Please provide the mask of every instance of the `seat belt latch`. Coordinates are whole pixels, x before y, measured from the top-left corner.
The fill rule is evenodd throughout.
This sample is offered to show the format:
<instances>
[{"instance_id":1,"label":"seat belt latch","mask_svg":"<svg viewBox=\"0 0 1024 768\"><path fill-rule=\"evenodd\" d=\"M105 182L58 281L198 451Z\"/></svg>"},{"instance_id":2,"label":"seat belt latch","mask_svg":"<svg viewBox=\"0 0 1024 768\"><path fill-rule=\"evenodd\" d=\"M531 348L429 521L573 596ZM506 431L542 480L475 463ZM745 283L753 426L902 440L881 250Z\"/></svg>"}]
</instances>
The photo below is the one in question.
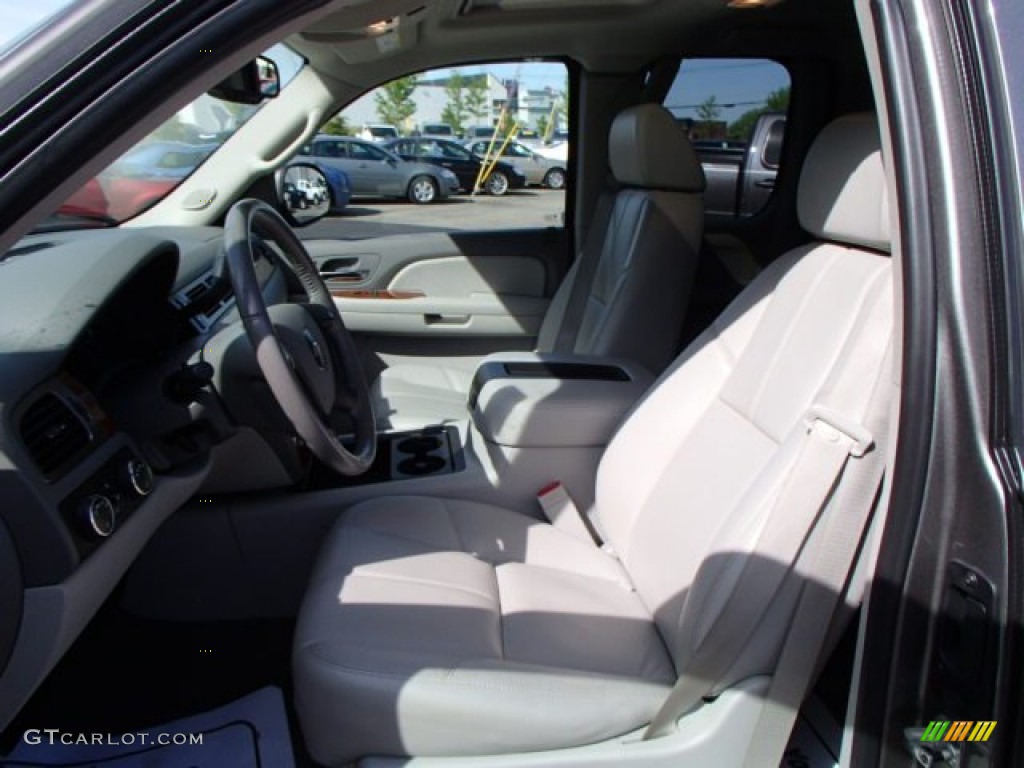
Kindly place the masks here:
<instances>
[{"instance_id":1,"label":"seat belt latch","mask_svg":"<svg viewBox=\"0 0 1024 768\"><path fill-rule=\"evenodd\" d=\"M555 527L586 540L591 540L599 546L603 546L603 539L595 529L593 525L577 507L561 482L555 481L541 489L537 494L537 499L548 521Z\"/></svg>"},{"instance_id":2,"label":"seat belt latch","mask_svg":"<svg viewBox=\"0 0 1024 768\"><path fill-rule=\"evenodd\" d=\"M852 457L860 458L875 444L872 435L863 425L850 419L845 415L832 409L818 405L813 405L804 417L804 421L809 431L818 435L829 442L837 442L844 437L850 444L849 452Z\"/></svg>"}]
</instances>

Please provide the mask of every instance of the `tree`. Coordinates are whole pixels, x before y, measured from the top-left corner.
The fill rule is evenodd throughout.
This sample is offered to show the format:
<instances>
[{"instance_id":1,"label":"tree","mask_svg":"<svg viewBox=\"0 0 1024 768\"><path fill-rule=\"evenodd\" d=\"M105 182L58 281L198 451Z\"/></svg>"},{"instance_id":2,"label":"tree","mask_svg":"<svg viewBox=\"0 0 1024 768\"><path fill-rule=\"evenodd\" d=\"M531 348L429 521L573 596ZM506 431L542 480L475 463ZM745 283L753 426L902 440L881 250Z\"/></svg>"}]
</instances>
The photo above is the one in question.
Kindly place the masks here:
<instances>
[{"instance_id":1,"label":"tree","mask_svg":"<svg viewBox=\"0 0 1024 768\"><path fill-rule=\"evenodd\" d=\"M790 86L785 86L770 92L765 99L765 111L778 112L787 112L790 98Z\"/></svg>"},{"instance_id":2,"label":"tree","mask_svg":"<svg viewBox=\"0 0 1024 768\"><path fill-rule=\"evenodd\" d=\"M463 103L464 114L476 123L480 123L488 114L488 100L487 79L485 75L471 79L465 93Z\"/></svg>"},{"instance_id":3,"label":"tree","mask_svg":"<svg viewBox=\"0 0 1024 768\"><path fill-rule=\"evenodd\" d=\"M539 136L544 140L547 136L549 124L548 116L543 114L537 118L536 129Z\"/></svg>"},{"instance_id":4,"label":"tree","mask_svg":"<svg viewBox=\"0 0 1024 768\"><path fill-rule=\"evenodd\" d=\"M757 107L747 111L729 125L727 134L728 138L743 141L749 140L755 124L761 115L770 112L787 112L791 89L787 86L772 91L766 96L763 106Z\"/></svg>"},{"instance_id":5,"label":"tree","mask_svg":"<svg viewBox=\"0 0 1024 768\"><path fill-rule=\"evenodd\" d=\"M465 100L465 80L461 74L457 72L450 76L445 86L445 92L447 99L447 103L440 116L444 122L452 126L456 134L461 135L464 130L464 117L466 109Z\"/></svg>"},{"instance_id":6,"label":"tree","mask_svg":"<svg viewBox=\"0 0 1024 768\"><path fill-rule=\"evenodd\" d=\"M340 114L337 114L323 125L322 132L329 135L346 136L354 135L346 117Z\"/></svg>"},{"instance_id":7,"label":"tree","mask_svg":"<svg viewBox=\"0 0 1024 768\"><path fill-rule=\"evenodd\" d=\"M719 117L721 113L721 109L715 96L711 95L703 102L697 106L696 111L698 119L701 123L709 124L715 122Z\"/></svg>"},{"instance_id":8,"label":"tree","mask_svg":"<svg viewBox=\"0 0 1024 768\"><path fill-rule=\"evenodd\" d=\"M383 122L400 128L416 113L416 105L413 97L418 81L417 76L413 75L394 80L378 88L374 98L377 112Z\"/></svg>"},{"instance_id":9,"label":"tree","mask_svg":"<svg viewBox=\"0 0 1024 768\"><path fill-rule=\"evenodd\" d=\"M558 92L556 104L557 104L554 119L554 128L557 128L560 122L568 123L569 111L569 96L570 92L568 74L566 74L563 81L563 88Z\"/></svg>"}]
</instances>

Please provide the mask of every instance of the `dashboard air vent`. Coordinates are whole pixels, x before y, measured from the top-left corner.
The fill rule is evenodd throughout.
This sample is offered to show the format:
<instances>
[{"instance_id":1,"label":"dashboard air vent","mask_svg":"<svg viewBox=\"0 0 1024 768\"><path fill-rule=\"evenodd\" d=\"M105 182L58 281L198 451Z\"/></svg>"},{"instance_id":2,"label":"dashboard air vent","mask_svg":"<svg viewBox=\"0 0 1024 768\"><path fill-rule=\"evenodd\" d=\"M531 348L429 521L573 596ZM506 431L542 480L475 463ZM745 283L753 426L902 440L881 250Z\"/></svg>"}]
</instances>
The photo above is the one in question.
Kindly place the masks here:
<instances>
[{"instance_id":1,"label":"dashboard air vent","mask_svg":"<svg viewBox=\"0 0 1024 768\"><path fill-rule=\"evenodd\" d=\"M47 393L34 402L24 413L20 422L20 432L23 443L41 471L48 478L54 477L65 467L80 456L89 446L93 439L89 429L64 400L52 393Z\"/></svg>"}]
</instances>

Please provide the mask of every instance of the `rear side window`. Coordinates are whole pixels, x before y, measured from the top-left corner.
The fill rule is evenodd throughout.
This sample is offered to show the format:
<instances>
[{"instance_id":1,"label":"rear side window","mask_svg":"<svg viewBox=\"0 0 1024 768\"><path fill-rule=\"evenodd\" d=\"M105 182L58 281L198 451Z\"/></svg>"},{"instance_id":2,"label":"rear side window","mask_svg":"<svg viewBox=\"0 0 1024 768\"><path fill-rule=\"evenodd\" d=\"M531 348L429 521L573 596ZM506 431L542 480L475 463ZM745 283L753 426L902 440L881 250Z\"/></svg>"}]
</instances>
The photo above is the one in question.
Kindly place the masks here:
<instances>
[{"instance_id":1,"label":"rear side window","mask_svg":"<svg viewBox=\"0 0 1024 768\"><path fill-rule=\"evenodd\" d=\"M705 209L709 214L750 216L761 210L770 199L783 152L785 128L791 93L791 83L788 71L778 62L768 59L734 59L697 58L682 60L677 76L663 103L686 130L703 164L708 183L705 195Z\"/></svg>"}]
</instances>

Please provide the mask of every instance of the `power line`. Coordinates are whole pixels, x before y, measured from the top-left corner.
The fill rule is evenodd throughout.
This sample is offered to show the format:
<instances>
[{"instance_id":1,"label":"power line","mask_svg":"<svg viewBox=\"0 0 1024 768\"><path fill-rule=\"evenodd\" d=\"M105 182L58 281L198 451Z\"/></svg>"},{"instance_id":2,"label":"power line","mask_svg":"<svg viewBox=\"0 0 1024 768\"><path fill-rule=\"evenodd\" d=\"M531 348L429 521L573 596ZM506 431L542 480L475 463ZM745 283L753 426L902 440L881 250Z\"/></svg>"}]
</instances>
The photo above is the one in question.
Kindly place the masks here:
<instances>
[{"instance_id":1,"label":"power line","mask_svg":"<svg viewBox=\"0 0 1024 768\"><path fill-rule=\"evenodd\" d=\"M766 100L764 99L749 101L738 101L723 103L716 101L713 106L722 109L727 109L745 106L749 106L766 105ZM704 103L698 103L696 104L664 104L665 108L670 109L696 109L704 105Z\"/></svg>"}]
</instances>

